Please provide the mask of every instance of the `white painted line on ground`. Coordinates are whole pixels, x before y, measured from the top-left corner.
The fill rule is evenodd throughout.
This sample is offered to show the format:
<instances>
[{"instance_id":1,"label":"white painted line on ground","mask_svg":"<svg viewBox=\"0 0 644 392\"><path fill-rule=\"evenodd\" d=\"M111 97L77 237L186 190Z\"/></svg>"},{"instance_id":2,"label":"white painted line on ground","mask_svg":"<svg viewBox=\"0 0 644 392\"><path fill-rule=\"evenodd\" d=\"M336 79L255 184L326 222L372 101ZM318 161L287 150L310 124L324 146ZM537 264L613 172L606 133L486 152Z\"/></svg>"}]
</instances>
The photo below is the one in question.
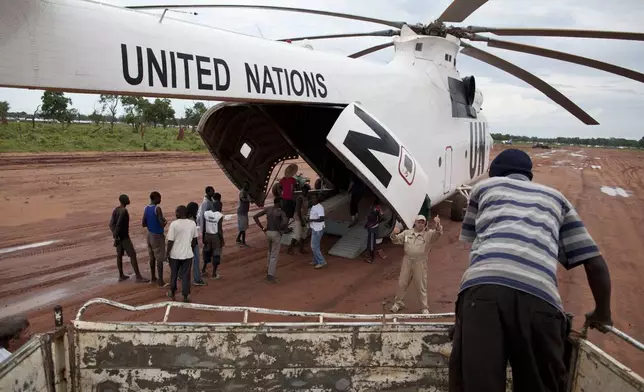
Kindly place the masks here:
<instances>
[{"instance_id":1,"label":"white painted line on ground","mask_svg":"<svg viewBox=\"0 0 644 392\"><path fill-rule=\"evenodd\" d=\"M614 187L604 186L600 188L602 192L611 196L631 197L632 192L623 189L619 187Z\"/></svg>"},{"instance_id":2,"label":"white painted line on ground","mask_svg":"<svg viewBox=\"0 0 644 392\"><path fill-rule=\"evenodd\" d=\"M17 251L34 248L41 247L53 244L54 243L60 242L60 240L49 240L51 241L47 241L30 244L12 247L0 249L0 254L8 253L12 252Z\"/></svg>"}]
</instances>

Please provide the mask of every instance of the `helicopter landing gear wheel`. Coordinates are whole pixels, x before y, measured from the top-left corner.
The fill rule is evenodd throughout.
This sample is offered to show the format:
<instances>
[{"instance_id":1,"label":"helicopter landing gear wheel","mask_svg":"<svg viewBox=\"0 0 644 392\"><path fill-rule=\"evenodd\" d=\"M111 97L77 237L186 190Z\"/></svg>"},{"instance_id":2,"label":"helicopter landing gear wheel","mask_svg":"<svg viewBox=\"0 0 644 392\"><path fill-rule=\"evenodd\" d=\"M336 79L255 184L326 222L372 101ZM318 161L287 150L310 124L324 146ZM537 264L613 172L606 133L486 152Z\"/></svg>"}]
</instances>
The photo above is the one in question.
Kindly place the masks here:
<instances>
[{"instance_id":1,"label":"helicopter landing gear wheel","mask_svg":"<svg viewBox=\"0 0 644 392\"><path fill-rule=\"evenodd\" d=\"M464 220L469 199L469 191L472 189L469 187L459 187L458 190L452 201L450 217L453 221L460 222Z\"/></svg>"},{"instance_id":2,"label":"helicopter landing gear wheel","mask_svg":"<svg viewBox=\"0 0 644 392\"><path fill-rule=\"evenodd\" d=\"M467 205L467 198L460 194L457 194L454 198L453 202L452 202L450 218L454 221L459 222L463 221L465 216Z\"/></svg>"}]
</instances>

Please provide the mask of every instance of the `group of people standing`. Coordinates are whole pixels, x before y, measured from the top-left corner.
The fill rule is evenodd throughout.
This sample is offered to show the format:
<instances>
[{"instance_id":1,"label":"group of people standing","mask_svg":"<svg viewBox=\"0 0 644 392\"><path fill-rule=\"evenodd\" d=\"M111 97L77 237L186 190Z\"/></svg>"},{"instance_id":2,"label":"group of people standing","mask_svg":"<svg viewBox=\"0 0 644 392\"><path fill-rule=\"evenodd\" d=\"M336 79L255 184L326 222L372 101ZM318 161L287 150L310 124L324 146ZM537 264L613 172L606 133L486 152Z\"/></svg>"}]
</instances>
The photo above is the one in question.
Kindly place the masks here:
<instances>
[{"instance_id":1,"label":"group of people standing","mask_svg":"<svg viewBox=\"0 0 644 392\"><path fill-rule=\"evenodd\" d=\"M286 168L284 177L273 187L273 205L263 209L253 216L255 222L267 236L268 246L268 264L266 281L270 283L277 283L276 274L276 269L283 235L292 232L293 236L286 253L293 254L297 247L300 253L306 253L305 246L309 228L311 232L311 242L312 260L310 264L316 269L325 268L327 264L321 251L320 245L325 226L325 214L324 209L317 194L309 194L310 188L307 183L299 186L294 176L298 168L296 164L291 164ZM261 223L260 218L266 216L266 227Z\"/></svg>"},{"instance_id":2,"label":"group of people standing","mask_svg":"<svg viewBox=\"0 0 644 392\"><path fill-rule=\"evenodd\" d=\"M142 226L147 229L147 246L151 279L144 278L140 271L135 250L129 234L129 213L127 208L131 201L127 195L119 196L119 206L113 210L109 226L112 233L116 250L119 282L129 279L123 270L123 255L129 256L138 283L151 283L170 288L166 295L174 301L178 289L177 284L181 281L181 292L184 302L189 302L190 284L197 286L207 285L202 278L208 276L208 265L212 266L211 278L216 280L222 278L217 269L221 263L222 251L225 245L221 194L217 193L212 186L207 186L202 204L193 202L178 206L175 211L176 220L171 223L165 235L168 223L161 208L161 194L156 191L150 193L150 203L143 210ZM309 184L299 187L294 177L298 165L291 164L287 168L284 176L277 184L273 205L263 209L253 216L254 221L265 232L268 243L268 262L266 282L277 283L276 271L282 235L292 232L293 236L287 252L292 255L297 248L300 253L306 253L305 244L310 227L311 233L312 266L316 269L325 268L327 264L321 251L320 244L324 230L325 212L316 195L312 195L309 202ZM248 247L245 234L248 229L250 204L249 183L245 181L240 192L237 212L238 234L235 242L242 247ZM170 265L170 281L166 283L164 279L164 261ZM266 227L258 220L266 215ZM199 237L203 252L199 253Z\"/></svg>"},{"instance_id":3,"label":"group of people standing","mask_svg":"<svg viewBox=\"0 0 644 392\"><path fill-rule=\"evenodd\" d=\"M127 194L119 197L120 205L113 210L109 226L113 236L117 257L117 265L120 282L130 278L124 273L122 260L125 253L129 257L138 283L152 283L162 287L168 287L167 296L175 301L177 282L181 280L181 292L184 302L189 302L191 280L190 271L194 272L192 284L198 286L204 286L203 276L207 276L207 265L212 265L212 279L219 279L218 269L221 259L221 251L224 245L222 204L220 194L215 192L213 186L207 186L205 192L205 196L201 206L194 202L176 207L175 212L176 219L169 226L166 237L165 232L167 221L161 208L161 194L154 190L150 195L150 204L143 209L142 227L147 228L147 246L151 279L147 279L142 276L139 268L135 250L129 235L129 213L126 207L131 203ZM164 264L167 260L170 267L170 280L167 284L164 280ZM201 233L203 264L200 266L198 239Z\"/></svg>"}]
</instances>

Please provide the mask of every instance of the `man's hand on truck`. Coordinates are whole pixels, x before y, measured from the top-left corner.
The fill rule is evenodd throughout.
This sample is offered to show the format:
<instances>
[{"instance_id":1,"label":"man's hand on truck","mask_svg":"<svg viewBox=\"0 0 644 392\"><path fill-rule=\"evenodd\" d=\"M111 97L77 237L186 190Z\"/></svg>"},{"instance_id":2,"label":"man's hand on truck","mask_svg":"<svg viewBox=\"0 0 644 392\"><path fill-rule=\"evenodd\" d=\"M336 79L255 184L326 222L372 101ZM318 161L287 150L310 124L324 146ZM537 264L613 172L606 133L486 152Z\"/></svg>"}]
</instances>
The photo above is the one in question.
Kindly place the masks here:
<instances>
[{"instance_id":1,"label":"man's hand on truck","mask_svg":"<svg viewBox=\"0 0 644 392\"><path fill-rule=\"evenodd\" d=\"M605 326L612 326L611 311L610 303L611 289L610 275L604 258L599 255L585 261L584 265L587 277L595 302L595 310L586 315L586 325L605 333L609 330Z\"/></svg>"},{"instance_id":2,"label":"man's hand on truck","mask_svg":"<svg viewBox=\"0 0 644 392\"><path fill-rule=\"evenodd\" d=\"M604 314L596 309L595 310L586 314L586 323L590 328L594 328L603 333L609 332L606 327L614 325L613 324L610 313Z\"/></svg>"}]
</instances>

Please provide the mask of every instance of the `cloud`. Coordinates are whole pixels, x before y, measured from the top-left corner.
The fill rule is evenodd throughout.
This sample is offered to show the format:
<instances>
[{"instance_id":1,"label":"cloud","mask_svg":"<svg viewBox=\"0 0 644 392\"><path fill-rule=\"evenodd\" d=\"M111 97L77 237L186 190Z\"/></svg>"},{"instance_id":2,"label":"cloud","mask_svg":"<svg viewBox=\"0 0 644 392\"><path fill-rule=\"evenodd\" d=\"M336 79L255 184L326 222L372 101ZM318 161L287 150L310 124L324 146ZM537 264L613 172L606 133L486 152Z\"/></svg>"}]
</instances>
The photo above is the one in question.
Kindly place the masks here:
<instances>
[{"instance_id":1,"label":"cloud","mask_svg":"<svg viewBox=\"0 0 644 392\"><path fill-rule=\"evenodd\" d=\"M644 134L638 116L644 108L644 84L600 71L555 60L499 49L487 48L483 43L475 45L528 70L554 86L597 119L602 125L592 127L586 126L532 87L500 70L465 56L459 56L458 67L461 75L475 75L485 98L483 106L485 114L495 132L543 136L620 136L640 139ZM568 28L643 31L641 22L644 18L644 0L622 0L608 4L605 0L568 0L546 1L524 0L491 0L465 21L462 25ZM197 9L198 17L172 12L168 16L245 34L273 39L307 35L373 31L388 28L375 24L311 15L257 10ZM328 10L412 23L427 23L437 18L452 0L373 0L367 1L310 0L305 3L295 0L251 0L239 4L265 4ZM500 39L540 46L593 58L644 72L644 42L542 37L495 37ZM372 37L335 40L320 40L311 42L315 50L348 54L390 40ZM0 89L0 100L10 100L13 110L33 111L39 103L41 91ZM97 99L95 95L69 94L80 112L91 112ZM372 53L366 60L384 63L392 59L394 52L390 49ZM159 2L154 0L102 0L116 5L149 4ZM194 101L172 100L177 114L181 115ZM198 3L212 3L220 0L192 0Z\"/></svg>"},{"instance_id":2,"label":"cloud","mask_svg":"<svg viewBox=\"0 0 644 392\"><path fill-rule=\"evenodd\" d=\"M478 88L483 92L484 96L483 111L487 119L498 125L514 125L529 121L538 116L559 116L559 109L557 105L539 97L539 92L529 87L524 87L506 83L498 83L490 78L478 78L477 81Z\"/></svg>"}]
</instances>

